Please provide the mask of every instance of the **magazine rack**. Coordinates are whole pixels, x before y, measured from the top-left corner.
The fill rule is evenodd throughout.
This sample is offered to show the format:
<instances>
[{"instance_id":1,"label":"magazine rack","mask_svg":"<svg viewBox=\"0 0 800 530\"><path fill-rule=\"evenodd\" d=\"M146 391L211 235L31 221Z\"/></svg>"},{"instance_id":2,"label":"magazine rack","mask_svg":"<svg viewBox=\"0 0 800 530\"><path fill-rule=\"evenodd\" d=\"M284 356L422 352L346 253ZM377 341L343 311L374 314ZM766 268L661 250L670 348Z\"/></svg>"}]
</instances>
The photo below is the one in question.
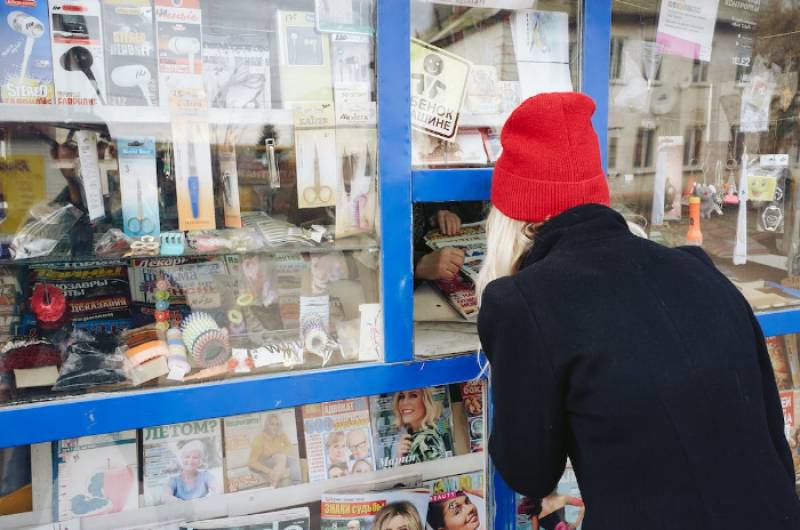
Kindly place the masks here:
<instances>
[{"instance_id":1,"label":"magazine rack","mask_svg":"<svg viewBox=\"0 0 800 530\"><path fill-rule=\"evenodd\" d=\"M438 360L415 360L413 354L412 203L489 199L491 169L411 169L410 90L409 72L410 6L408 0L377 0L377 90L382 242L381 266L382 304L384 311L384 361L325 369L237 379L191 386L101 395L0 408L0 448L214 417L220 417L429 386L461 382L484 376L485 358L480 354L461 355ZM598 103L594 122L605 158L607 141L611 23L611 0L585 0L579 10L579 35L583 42L579 76L581 89ZM498 530L512 530L515 526L515 495L496 474L491 479L493 527ZM800 309L757 314L766 336L800 332ZM158 116L143 115L148 123L158 122ZM306 490L297 499L308 495L308 484L294 488ZM296 498L287 490L288 498Z\"/></svg>"}]
</instances>

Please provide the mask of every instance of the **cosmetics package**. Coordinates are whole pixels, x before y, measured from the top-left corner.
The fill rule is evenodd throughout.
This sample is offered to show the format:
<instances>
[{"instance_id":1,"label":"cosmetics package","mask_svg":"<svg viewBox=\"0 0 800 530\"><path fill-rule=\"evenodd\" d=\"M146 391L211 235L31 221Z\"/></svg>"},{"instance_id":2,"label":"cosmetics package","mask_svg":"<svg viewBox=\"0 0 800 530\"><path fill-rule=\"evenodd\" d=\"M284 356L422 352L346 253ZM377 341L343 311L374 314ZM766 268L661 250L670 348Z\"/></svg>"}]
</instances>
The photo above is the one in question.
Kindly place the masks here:
<instances>
[{"instance_id":1,"label":"cosmetics package","mask_svg":"<svg viewBox=\"0 0 800 530\"><path fill-rule=\"evenodd\" d=\"M262 3L249 0L228 0L221 2L205 0L203 4L203 74L210 108L221 108L270 109L272 104L269 43L271 39L272 19Z\"/></svg>"},{"instance_id":2,"label":"cosmetics package","mask_svg":"<svg viewBox=\"0 0 800 530\"><path fill-rule=\"evenodd\" d=\"M337 181L337 158L335 116L332 102L319 104L306 104L296 107L294 112L296 159L296 175L298 198L298 208L316 208L336 205Z\"/></svg>"},{"instance_id":3,"label":"cosmetics package","mask_svg":"<svg viewBox=\"0 0 800 530\"><path fill-rule=\"evenodd\" d=\"M123 218L123 229L126 234L133 237L140 237L145 235L158 236L160 232L159 203L155 146L155 139L151 137L141 137L137 138L121 138L117 140L118 159L120 171L119 175Z\"/></svg>"},{"instance_id":4,"label":"cosmetics package","mask_svg":"<svg viewBox=\"0 0 800 530\"><path fill-rule=\"evenodd\" d=\"M107 101L106 82L100 0L51 0L50 5L53 67L55 90L55 104L60 105L105 105Z\"/></svg>"},{"instance_id":5,"label":"cosmetics package","mask_svg":"<svg viewBox=\"0 0 800 530\"><path fill-rule=\"evenodd\" d=\"M153 9L149 0L103 0L103 20L106 55L107 88L109 105L149 106L158 105L158 77L153 18Z\"/></svg>"},{"instance_id":6,"label":"cosmetics package","mask_svg":"<svg viewBox=\"0 0 800 530\"><path fill-rule=\"evenodd\" d=\"M172 125L175 166L179 230L184 231L193 230L216 229L214 201L208 123L203 121L184 117L180 119L174 119Z\"/></svg>"},{"instance_id":7,"label":"cosmetics package","mask_svg":"<svg viewBox=\"0 0 800 530\"><path fill-rule=\"evenodd\" d=\"M4 54L0 63L0 102L5 103L38 104L52 104L54 95L53 78L53 71L50 36L50 23L47 2L20 2L16 0L3 0L0 4L0 48Z\"/></svg>"},{"instance_id":8,"label":"cosmetics package","mask_svg":"<svg viewBox=\"0 0 800 530\"><path fill-rule=\"evenodd\" d=\"M184 90L203 91L202 44L202 16L199 0L184 0L177 2L170 0L155 0L155 18L156 22L159 83L159 93L162 106L170 105L174 96Z\"/></svg>"},{"instance_id":9,"label":"cosmetics package","mask_svg":"<svg viewBox=\"0 0 800 530\"><path fill-rule=\"evenodd\" d=\"M317 32L314 12L277 11L277 33L279 57L279 70L281 98L284 108L294 108L295 103L314 101L332 101L331 70L328 34Z\"/></svg>"},{"instance_id":10,"label":"cosmetics package","mask_svg":"<svg viewBox=\"0 0 800 530\"><path fill-rule=\"evenodd\" d=\"M350 104L343 107L337 105L336 120L336 143L338 164L335 238L371 233L374 229L377 198L376 166L377 154L376 104L372 102Z\"/></svg>"},{"instance_id":11,"label":"cosmetics package","mask_svg":"<svg viewBox=\"0 0 800 530\"><path fill-rule=\"evenodd\" d=\"M94 221L105 216L105 210L97 149L97 133L85 130L76 131L75 137L78 147L80 176L82 185L82 190L85 206L90 220Z\"/></svg>"}]
</instances>

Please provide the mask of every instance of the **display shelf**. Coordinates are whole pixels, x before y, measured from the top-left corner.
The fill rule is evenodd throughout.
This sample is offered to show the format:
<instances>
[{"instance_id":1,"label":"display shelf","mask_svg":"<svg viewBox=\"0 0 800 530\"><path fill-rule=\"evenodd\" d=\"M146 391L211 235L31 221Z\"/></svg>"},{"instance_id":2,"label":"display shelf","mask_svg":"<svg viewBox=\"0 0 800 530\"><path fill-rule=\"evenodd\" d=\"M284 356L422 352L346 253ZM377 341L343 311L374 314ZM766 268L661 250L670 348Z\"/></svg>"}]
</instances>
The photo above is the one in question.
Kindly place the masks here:
<instances>
[{"instance_id":1,"label":"display shelf","mask_svg":"<svg viewBox=\"0 0 800 530\"><path fill-rule=\"evenodd\" d=\"M421 476L424 481L448 476L473 472L484 469L484 453L474 453L454 457L329 480L306 483L278 489L261 488L190 501L141 508L113 514L85 518L80 521L80 530L98 530L110 528L137 527L180 520L195 520L244 515L282 509L286 507L318 502L323 493L372 481L400 480L411 475ZM50 523L52 518L47 502L52 496L52 491L42 491L36 499L43 499L45 506L40 506L36 512L17 515L0 519L0 530L8 530L25 526ZM50 457L45 447L41 452L42 460Z\"/></svg>"},{"instance_id":2,"label":"display shelf","mask_svg":"<svg viewBox=\"0 0 800 530\"><path fill-rule=\"evenodd\" d=\"M256 250L241 250L231 249L218 252L188 252L178 255L155 255L141 254L129 256L97 256L93 254L67 255L52 255L17 260L5 258L0 260L0 266L16 266L81 262L127 261L146 258L207 257L216 257L228 255L266 255L289 254L320 254L336 252L375 251L379 249L379 245L376 239L368 236L345 238L329 244L318 244L310 245L290 244L263 248Z\"/></svg>"},{"instance_id":3,"label":"display shelf","mask_svg":"<svg viewBox=\"0 0 800 530\"><path fill-rule=\"evenodd\" d=\"M4 447L167 424L255 412L368 395L467 381L479 376L486 359L482 355L472 354L439 360L392 364L378 363L345 366L318 370L248 377L181 387L174 387L109 394L95 394L67 399L0 408L0 446Z\"/></svg>"},{"instance_id":4,"label":"display shelf","mask_svg":"<svg viewBox=\"0 0 800 530\"><path fill-rule=\"evenodd\" d=\"M39 105L32 104L0 104L0 114L3 122L77 124L116 124L169 125L172 119L172 114L168 108L162 107L94 106ZM281 109L223 109L213 108L198 112L200 115L207 113L209 123L228 125L258 125L267 123L277 125L293 125L293 115L291 110Z\"/></svg>"}]
</instances>

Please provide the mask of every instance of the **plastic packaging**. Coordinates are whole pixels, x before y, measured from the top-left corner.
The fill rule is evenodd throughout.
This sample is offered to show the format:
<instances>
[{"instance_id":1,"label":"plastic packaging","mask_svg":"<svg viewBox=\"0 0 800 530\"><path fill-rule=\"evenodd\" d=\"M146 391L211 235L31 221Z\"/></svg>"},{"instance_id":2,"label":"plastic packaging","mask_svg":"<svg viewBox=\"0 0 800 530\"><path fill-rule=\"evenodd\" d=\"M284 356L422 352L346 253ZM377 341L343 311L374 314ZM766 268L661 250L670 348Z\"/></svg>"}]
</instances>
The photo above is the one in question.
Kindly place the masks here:
<instances>
[{"instance_id":1,"label":"plastic packaging","mask_svg":"<svg viewBox=\"0 0 800 530\"><path fill-rule=\"evenodd\" d=\"M14 237L11 243L10 250L13 259L23 259L49 255L63 238L68 235L70 231L83 214L80 210L71 204L39 202L30 209L28 218L23 226Z\"/></svg>"},{"instance_id":2,"label":"plastic packaging","mask_svg":"<svg viewBox=\"0 0 800 530\"><path fill-rule=\"evenodd\" d=\"M57 391L72 391L86 389L91 387L116 385L128 381L124 366L124 357L116 350L117 342L114 336L107 334L99 334L95 336L81 330L76 330L71 337L71 342L66 348L66 357L60 371L58 379L52 390Z\"/></svg>"}]
</instances>

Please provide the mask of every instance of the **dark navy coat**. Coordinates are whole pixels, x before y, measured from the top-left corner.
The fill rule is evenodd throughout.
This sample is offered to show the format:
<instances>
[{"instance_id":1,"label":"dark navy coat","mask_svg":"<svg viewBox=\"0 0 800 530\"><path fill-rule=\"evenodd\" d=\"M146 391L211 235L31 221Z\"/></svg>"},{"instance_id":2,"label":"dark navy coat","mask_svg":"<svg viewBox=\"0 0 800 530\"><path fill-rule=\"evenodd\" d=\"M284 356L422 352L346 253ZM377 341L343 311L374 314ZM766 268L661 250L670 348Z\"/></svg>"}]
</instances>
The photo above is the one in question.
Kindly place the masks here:
<instances>
[{"instance_id":1,"label":"dark navy coat","mask_svg":"<svg viewBox=\"0 0 800 530\"><path fill-rule=\"evenodd\" d=\"M485 291L479 318L480 339L491 364L491 379L494 415L489 451L496 468L512 488L530 497L543 498L554 490L569 457L574 467L586 506L583 530L800 530L800 511L791 456L785 436L778 391L761 330L744 298L699 248L668 248L631 235L623 218L611 209L597 205L583 205L555 217L542 227L518 274L493 281Z\"/></svg>"}]
</instances>

